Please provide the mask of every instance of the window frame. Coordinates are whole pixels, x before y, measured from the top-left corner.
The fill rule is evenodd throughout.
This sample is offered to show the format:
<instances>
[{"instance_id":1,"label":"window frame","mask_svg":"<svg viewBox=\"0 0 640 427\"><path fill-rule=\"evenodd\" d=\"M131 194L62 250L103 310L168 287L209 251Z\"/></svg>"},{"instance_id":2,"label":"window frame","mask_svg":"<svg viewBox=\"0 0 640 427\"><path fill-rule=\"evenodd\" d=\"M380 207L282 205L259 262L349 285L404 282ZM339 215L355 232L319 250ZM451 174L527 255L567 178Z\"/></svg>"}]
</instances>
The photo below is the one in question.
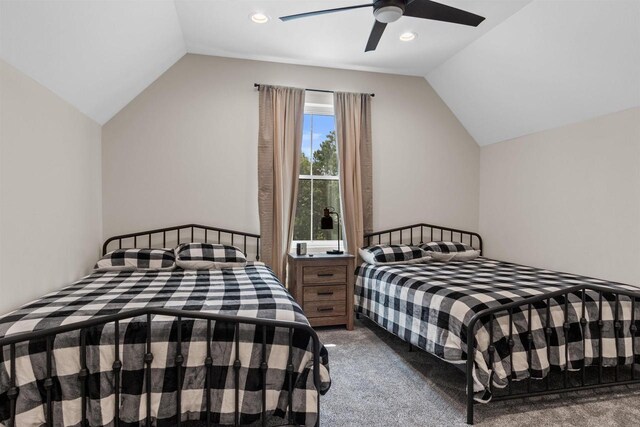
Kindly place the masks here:
<instances>
[{"instance_id":1,"label":"window frame","mask_svg":"<svg viewBox=\"0 0 640 427\"><path fill-rule=\"evenodd\" d=\"M335 116L333 103L326 103L326 97L323 99L314 99L315 102L305 102L304 115L329 116ZM335 249L338 244L338 240L292 240L290 251L295 252L295 247L297 243L306 243L308 253L319 253L331 249ZM298 174L298 181L307 179L312 182L311 201L311 205L313 208L313 181L337 181L340 188L340 175L313 175L313 164L311 170L312 174ZM340 245L344 245L344 226L342 221L340 221L341 233L343 237ZM312 211L311 226L311 234L313 229L314 220ZM341 205L342 205L342 194L340 192L339 199ZM342 206L339 206L340 210L342 212ZM337 142L336 140L336 150L337 148Z\"/></svg>"}]
</instances>

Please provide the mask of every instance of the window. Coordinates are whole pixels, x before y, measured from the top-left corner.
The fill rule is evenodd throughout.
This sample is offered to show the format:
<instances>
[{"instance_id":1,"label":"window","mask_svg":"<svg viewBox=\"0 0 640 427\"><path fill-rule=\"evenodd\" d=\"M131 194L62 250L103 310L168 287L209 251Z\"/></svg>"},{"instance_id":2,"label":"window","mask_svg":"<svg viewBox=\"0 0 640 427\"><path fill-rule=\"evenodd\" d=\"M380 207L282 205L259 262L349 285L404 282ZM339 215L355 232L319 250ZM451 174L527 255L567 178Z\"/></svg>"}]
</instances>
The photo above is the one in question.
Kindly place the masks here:
<instances>
[{"instance_id":1,"label":"window","mask_svg":"<svg viewBox=\"0 0 640 427\"><path fill-rule=\"evenodd\" d=\"M329 249L336 249L338 236L338 225L334 215L334 230L321 230L320 221L325 207L331 207L341 215L341 207L339 181L337 143L335 133L335 121L332 104L306 103L303 127L302 149L298 190L298 197L293 239L295 244L299 242L308 242L309 252L318 252Z\"/></svg>"}]
</instances>

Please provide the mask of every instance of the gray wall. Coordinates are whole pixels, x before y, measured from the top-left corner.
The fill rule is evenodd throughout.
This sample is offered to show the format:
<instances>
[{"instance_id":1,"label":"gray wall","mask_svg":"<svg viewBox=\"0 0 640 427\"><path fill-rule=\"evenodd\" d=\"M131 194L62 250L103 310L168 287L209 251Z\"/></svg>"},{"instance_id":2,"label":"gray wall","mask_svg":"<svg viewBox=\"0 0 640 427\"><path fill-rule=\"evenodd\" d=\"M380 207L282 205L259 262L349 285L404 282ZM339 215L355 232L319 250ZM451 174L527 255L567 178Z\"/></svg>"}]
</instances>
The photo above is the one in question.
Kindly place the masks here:
<instances>
[{"instance_id":1,"label":"gray wall","mask_svg":"<svg viewBox=\"0 0 640 427\"><path fill-rule=\"evenodd\" d=\"M0 59L0 313L4 313L44 294L67 285L87 273L99 254L102 222L101 197L100 126L45 88Z\"/></svg>"},{"instance_id":2,"label":"gray wall","mask_svg":"<svg viewBox=\"0 0 640 427\"><path fill-rule=\"evenodd\" d=\"M480 230L486 242L486 252L488 256L520 263L626 282L640 285L640 108L634 108L587 121L483 147L481 151L480 198Z\"/></svg>"},{"instance_id":3,"label":"gray wall","mask_svg":"<svg viewBox=\"0 0 640 427\"><path fill-rule=\"evenodd\" d=\"M258 95L253 82L302 87L376 93L372 106L374 183L374 227L379 228L429 220L436 223L476 230L478 225L478 200L479 148L442 101L423 78L202 56L189 54L184 57L105 125L102 132L104 232L106 237L113 234L195 221L206 224L256 232L259 228L257 202L257 163Z\"/></svg>"}]
</instances>

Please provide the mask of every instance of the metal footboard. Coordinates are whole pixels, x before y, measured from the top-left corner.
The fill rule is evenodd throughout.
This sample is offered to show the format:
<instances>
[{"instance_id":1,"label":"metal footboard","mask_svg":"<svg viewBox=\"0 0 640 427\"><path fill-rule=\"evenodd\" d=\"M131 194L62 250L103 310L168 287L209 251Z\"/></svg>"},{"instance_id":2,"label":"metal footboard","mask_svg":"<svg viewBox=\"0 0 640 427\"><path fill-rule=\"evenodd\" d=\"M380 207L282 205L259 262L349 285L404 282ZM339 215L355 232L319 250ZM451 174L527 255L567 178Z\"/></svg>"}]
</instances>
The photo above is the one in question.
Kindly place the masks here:
<instances>
[{"instance_id":1,"label":"metal footboard","mask_svg":"<svg viewBox=\"0 0 640 427\"><path fill-rule=\"evenodd\" d=\"M472 317L467 328L467 350L466 373L467 399L467 424L474 424L474 382L473 377L474 357L477 347L475 330L479 322L483 322L489 328L489 366L491 370L489 382L490 391L493 393L494 360L496 352L493 338L494 324L498 314L507 315L509 324L508 341L510 364L513 368L513 356L514 340L513 319L514 313L521 313L526 316L528 331L524 344L527 354L527 362L529 374L523 391L515 391L511 372L507 377L506 392L492 396L492 401L498 401L519 398L547 395L573 391L631 384L640 384L640 374L636 360L640 355L635 352L635 345L638 339L638 321L635 313L640 304L640 291L636 292L595 285L579 285L570 288L483 310ZM552 300L557 301L564 317L563 329L565 366L562 372L562 387L551 387L551 371L546 376L542 390L533 390L531 372L533 344L532 325L532 312L536 303L543 303L545 312L544 321L544 331L547 359L550 355L552 330L551 323L551 312ZM613 380L605 381L603 359L603 330L605 323L603 319L603 302L604 294L615 299L615 306L613 322L616 352L619 351L619 340L624 339L623 321L621 321L619 308L622 297L629 298L631 303L631 316L628 330L631 339L632 361L622 376L620 363L606 369L614 369ZM590 323L595 323L599 332L598 340L599 344L598 364L587 366L584 361L579 371L569 371L568 336L570 328L569 317L569 299L571 295L578 296L582 302L579 323L582 328L588 328ZM598 320L586 320L586 296L589 291L598 294ZM588 383L587 378L588 367L596 367L598 371L596 383ZM582 336L583 359L585 357L586 335L583 331ZM569 380L577 380L577 384Z\"/></svg>"},{"instance_id":2,"label":"metal footboard","mask_svg":"<svg viewBox=\"0 0 640 427\"><path fill-rule=\"evenodd\" d=\"M182 353L181 323L184 319L207 321L207 343L206 358L201 362L206 369L206 426L212 426L211 414L212 354L212 322L232 325L235 331L234 342L236 356L233 365L235 381L235 425L240 426L239 389L239 373L242 366L239 354L240 344L240 325L252 325L256 327L256 335L261 337L261 357L260 370L262 387L260 420L263 426L267 425L266 400L267 388L266 377L269 367L267 363L267 328L283 328L288 330L288 357L285 382L288 392L288 424L295 424L293 417L293 378L294 368L292 361L294 331L300 331L308 334L313 344L313 380L317 393L317 427L320 419L320 353L321 345L317 334L310 326L301 323L266 319L261 319L161 308L143 308L97 318L64 326L15 335L0 339L0 354L4 354L4 348L9 347L9 388L7 394L10 406L10 426L16 426L16 404L20 391L16 383L16 345L41 340L46 341L46 377L42 383L46 394L45 414L47 427L63 422L54 418L52 399L52 390L54 379L52 371L53 341L56 335L74 331L80 331L79 353L80 365L78 376L80 380L81 402L81 426L87 426L88 391L87 378L90 374L87 365L87 333L90 328L113 323L115 334L114 344L115 358L112 367L114 378L113 392L115 403L114 426L120 425L119 417L121 373L124 364L121 358L119 333L121 321L139 317L146 317L146 337L145 352L141 356L145 365L146 426L151 426L151 365L155 355L151 352L152 340L152 315L159 315L176 317L178 334L176 344L175 365L178 388L176 395L177 415L177 426L181 425L181 414L182 370L185 357Z\"/></svg>"}]
</instances>

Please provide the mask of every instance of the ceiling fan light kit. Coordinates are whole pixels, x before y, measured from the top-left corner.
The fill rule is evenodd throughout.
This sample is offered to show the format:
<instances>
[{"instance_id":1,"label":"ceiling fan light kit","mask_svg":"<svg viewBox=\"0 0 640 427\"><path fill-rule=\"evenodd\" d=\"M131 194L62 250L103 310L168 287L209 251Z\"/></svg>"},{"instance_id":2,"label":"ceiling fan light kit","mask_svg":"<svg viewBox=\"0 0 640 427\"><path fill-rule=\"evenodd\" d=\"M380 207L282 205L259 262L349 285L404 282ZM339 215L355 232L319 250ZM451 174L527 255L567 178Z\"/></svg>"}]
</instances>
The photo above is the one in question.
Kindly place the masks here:
<instances>
[{"instance_id":1,"label":"ceiling fan light kit","mask_svg":"<svg viewBox=\"0 0 640 427\"><path fill-rule=\"evenodd\" d=\"M374 10L374 16L377 21L384 23L389 23L397 21L401 17L403 13L402 9L396 6L386 6L381 8Z\"/></svg>"},{"instance_id":2,"label":"ceiling fan light kit","mask_svg":"<svg viewBox=\"0 0 640 427\"><path fill-rule=\"evenodd\" d=\"M386 24L396 21L401 18L404 12L405 8L405 4L403 0L378 0L373 4L374 12L373 12L375 19L379 22Z\"/></svg>"},{"instance_id":3,"label":"ceiling fan light kit","mask_svg":"<svg viewBox=\"0 0 640 427\"><path fill-rule=\"evenodd\" d=\"M284 21L351 10L363 8L372 7L375 20L364 52L375 50L388 24L398 20L403 16L425 19L477 27L485 18L476 14L429 0L377 0L373 3L350 6L302 13L280 17ZM403 38L407 32L399 38L403 41L409 41L415 39L416 33L411 33L413 37Z\"/></svg>"}]
</instances>

